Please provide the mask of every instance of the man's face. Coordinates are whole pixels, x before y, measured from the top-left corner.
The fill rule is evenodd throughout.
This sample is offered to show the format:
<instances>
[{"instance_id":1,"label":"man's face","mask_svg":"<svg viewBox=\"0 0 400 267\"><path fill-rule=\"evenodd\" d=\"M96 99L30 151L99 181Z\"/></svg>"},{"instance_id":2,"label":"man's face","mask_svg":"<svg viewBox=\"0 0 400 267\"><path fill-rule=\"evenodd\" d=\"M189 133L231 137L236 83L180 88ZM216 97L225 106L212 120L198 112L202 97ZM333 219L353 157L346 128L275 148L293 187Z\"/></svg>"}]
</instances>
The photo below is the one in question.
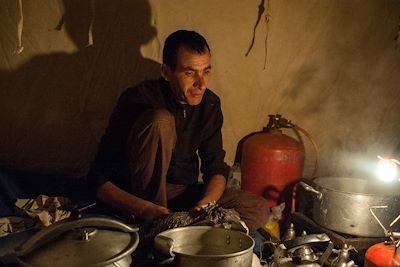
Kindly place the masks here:
<instances>
[{"instance_id":1,"label":"man's face","mask_svg":"<svg viewBox=\"0 0 400 267\"><path fill-rule=\"evenodd\" d=\"M163 65L162 75L170 82L171 89L179 101L191 105L198 105L201 101L209 81L211 69L211 57L209 51L202 54L189 50L182 46L178 51L176 68L173 70L168 66Z\"/></svg>"}]
</instances>

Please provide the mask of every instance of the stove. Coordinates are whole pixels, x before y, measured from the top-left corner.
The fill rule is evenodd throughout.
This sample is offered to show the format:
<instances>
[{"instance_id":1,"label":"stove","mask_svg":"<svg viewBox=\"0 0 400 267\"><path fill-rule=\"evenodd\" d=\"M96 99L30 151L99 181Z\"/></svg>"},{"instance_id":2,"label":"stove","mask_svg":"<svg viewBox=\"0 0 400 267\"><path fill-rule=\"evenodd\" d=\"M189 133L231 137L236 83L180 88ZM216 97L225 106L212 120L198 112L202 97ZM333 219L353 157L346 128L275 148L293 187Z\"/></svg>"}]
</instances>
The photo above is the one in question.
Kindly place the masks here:
<instances>
[{"instance_id":1,"label":"stove","mask_svg":"<svg viewBox=\"0 0 400 267\"><path fill-rule=\"evenodd\" d=\"M326 233L334 244L336 247L341 248L346 244L353 247L357 251L361 251L367 249L371 246L378 243L388 240L388 238L384 237L361 237L353 236L336 232L328 229L319 225L306 215L300 212L296 212L291 215L291 220L297 228L302 228L299 230L305 230L308 234L319 233Z\"/></svg>"},{"instance_id":2,"label":"stove","mask_svg":"<svg viewBox=\"0 0 400 267\"><path fill-rule=\"evenodd\" d=\"M375 244L383 242L388 240L388 238L382 237L360 237L336 232L321 226L312 220L310 216L298 211L291 214L287 220L288 229L281 229L283 236L279 243L272 245L268 244L269 248L269 257L266 261L268 266L278 267L297 266L318 267L322 266L335 267L349 267L364 266L364 255L368 248Z\"/></svg>"},{"instance_id":3,"label":"stove","mask_svg":"<svg viewBox=\"0 0 400 267\"><path fill-rule=\"evenodd\" d=\"M373 245L389 239L382 237L377 238L373 237L360 237L339 233L320 226L308 216L300 212L294 212L289 216L287 224L290 225L285 229L281 229L282 239L277 242L266 242L264 248L267 248L264 255L264 262L266 266L277 267L289 267L296 266L319 267L323 266L334 267L351 267L364 266L364 255L367 249Z\"/></svg>"}]
</instances>

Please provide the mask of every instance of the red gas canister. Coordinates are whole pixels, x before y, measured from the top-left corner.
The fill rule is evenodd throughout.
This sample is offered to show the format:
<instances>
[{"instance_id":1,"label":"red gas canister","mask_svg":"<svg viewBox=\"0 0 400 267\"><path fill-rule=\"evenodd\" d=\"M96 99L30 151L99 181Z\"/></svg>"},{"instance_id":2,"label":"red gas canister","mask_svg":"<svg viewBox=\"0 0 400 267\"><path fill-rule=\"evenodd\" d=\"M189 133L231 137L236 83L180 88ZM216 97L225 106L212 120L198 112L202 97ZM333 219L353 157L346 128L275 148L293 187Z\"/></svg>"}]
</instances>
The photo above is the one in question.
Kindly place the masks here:
<instances>
[{"instance_id":1,"label":"red gas canister","mask_svg":"<svg viewBox=\"0 0 400 267\"><path fill-rule=\"evenodd\" d=\"M384 243L380 243L374 245L369 248L365 254L364 259L364 266L367 267L396 267L400 266L400 255L396 254L396 249L394 244Z\"/></svg>"},{"instance_id":2,"label":"red gas canister","mask_svg":"<svg viewBox=\"0 0 400 267\"><path fill-rule=\"evenodd\" d=\"M292 186L302 177L305 155L304 145L295 139L287 135L283 134L281 128L288 128L292 125L289 120L284 119L279 115L269 115L270 119L268 124L264 131L253 134L246 138L243 142L241 161L241 173L242 177L241 186L243 190L249 191L262 196L268 199L270 208L274 206L279 202L284 202L290 204Z\"/></svg>"}]
</instances>

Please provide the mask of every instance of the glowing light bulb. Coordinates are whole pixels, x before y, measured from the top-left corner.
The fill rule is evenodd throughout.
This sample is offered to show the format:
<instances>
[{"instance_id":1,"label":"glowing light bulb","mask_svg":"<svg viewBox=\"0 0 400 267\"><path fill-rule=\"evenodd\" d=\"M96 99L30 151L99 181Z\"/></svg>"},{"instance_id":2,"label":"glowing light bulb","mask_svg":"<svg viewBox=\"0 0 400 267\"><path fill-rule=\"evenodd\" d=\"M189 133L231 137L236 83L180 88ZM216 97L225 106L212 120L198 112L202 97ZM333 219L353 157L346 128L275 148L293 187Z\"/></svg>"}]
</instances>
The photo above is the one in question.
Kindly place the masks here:
<instances>
[{"instance_id":1,"label":"glowing light bulb","mask_svg":"<svg viewBox=\"0 0 400 267\"><path fill-rule=\"evenodd\" d=\"M397 162L394 161L390 159L386 159L379 156L378 155L379 160L377 168L377 177L381 180L386 182L390 182L396 179L397 175Z\"/></svg>"}]
</instances>

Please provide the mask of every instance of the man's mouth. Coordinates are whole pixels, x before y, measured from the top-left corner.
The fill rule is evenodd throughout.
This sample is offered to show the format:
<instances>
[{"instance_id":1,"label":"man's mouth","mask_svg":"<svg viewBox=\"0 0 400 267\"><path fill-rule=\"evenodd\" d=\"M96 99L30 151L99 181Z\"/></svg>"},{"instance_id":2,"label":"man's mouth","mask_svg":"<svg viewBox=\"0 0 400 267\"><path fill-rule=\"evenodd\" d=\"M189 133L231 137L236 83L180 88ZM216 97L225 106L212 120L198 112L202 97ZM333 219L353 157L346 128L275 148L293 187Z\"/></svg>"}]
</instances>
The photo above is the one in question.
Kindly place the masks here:
<instances>
[{"instance_id":1,"label":"man's mouth","mask_svg":"<svg viewBox=\"0 0 400 267\"><path fill-rule=\"evenodd\" d=\"M199 98L202 97L203 93L201 92L197 92L199 93L191 93L190 95L195 98Z\"/></svg>"}]
</instances>

